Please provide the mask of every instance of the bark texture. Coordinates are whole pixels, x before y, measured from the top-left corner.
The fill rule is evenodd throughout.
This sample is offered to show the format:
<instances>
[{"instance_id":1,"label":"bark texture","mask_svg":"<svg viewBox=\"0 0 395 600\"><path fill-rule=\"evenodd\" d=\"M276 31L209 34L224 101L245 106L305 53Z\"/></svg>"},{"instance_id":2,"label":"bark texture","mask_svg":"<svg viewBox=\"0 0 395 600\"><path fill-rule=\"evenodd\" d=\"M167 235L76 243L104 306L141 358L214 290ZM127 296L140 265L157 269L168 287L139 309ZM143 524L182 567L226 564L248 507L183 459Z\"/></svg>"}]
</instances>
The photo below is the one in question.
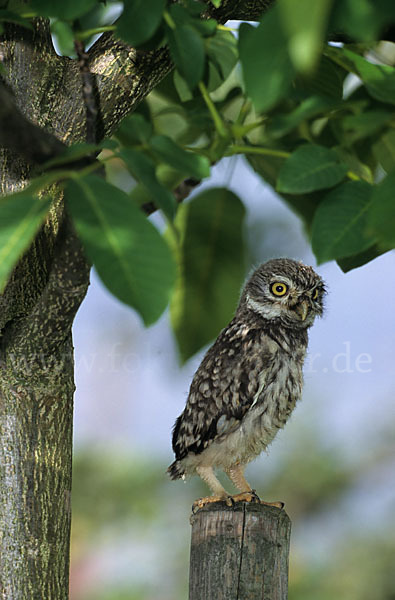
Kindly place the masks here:
<instances>
[{"instance_id":1,"label":"bark texture","mask_svg":"<svg viewBox=\"0 0 395 600\"><path fill-rule=\"evenodd\" d=\"M54 190L54 207L31 247L20 260L0 300L0 600L67 600L68 589L73 396L74 388L71 328L75 314L86 293L89 282L89 267L78 239L64 209L61 198ZM0 38L0 58L3 68L0 80L0 193L4 194L23 188L37 166L60 153L67 144L86 140L87 122L78 61L58 56L54 50L47 20L36 19L32 30L8 24ZM89 70L93 75L100 113L100 131L96 131L97 139L110 135L123 117L135 107L172 68L168 50L164 48L149 52L139 52L105 33L88 52ZM229 19L234 8L240 16L243 2L223 1L225 14L215 13L221 21ZM256 0L245 5L258 11L267 3Z\"/></svg>"},{"instance_id":2,"label":"bark texture","mask_svg":"<svg viewBox=\"0 0 395 600\"><path fill-rule=\"evenodd\" d=\"M286 600L288 593L288 561L291 525L290 520L285 511L265 505L240 503L228 508L225 502L216 502L201 509L191 518L192 527L189 600Z\"/></svg>"},{"instance_id":3,"label":"bark texture","mask_svg":"<svg viewBox=\"0 0 395 600\"><path fill-rule=\"evenodd\" d=\"M222 23L228 20L259 20L269 7L274 4L276 0L222 0L221 5L218 9L214 8L210 0L204 0L208 6L208 13Z\"/></svg>"}]
</instances>

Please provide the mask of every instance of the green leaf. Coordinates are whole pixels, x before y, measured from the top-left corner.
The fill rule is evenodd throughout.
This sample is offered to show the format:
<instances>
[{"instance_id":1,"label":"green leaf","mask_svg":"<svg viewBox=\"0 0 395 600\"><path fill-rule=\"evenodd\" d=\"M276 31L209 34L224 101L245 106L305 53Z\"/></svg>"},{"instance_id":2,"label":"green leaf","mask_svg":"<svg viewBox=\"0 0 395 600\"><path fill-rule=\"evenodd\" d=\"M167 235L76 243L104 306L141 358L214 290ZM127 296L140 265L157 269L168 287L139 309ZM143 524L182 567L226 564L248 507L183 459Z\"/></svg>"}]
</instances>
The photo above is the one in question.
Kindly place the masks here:
<instances>
[{"instance_id":1,"label":"green leaf","mask_svg":"<svg viewBox=\"0 0 395 600\"><path fill-rule=\"evenodd\" d=\"M206 12L206 5L195 0L188 1L186 7L178 3L171 3L169 9L172 21L177 25L175 26L189 25L204 37L213 35L217 27L217 22L213 19L202 19L201 17L202 13Z\"/></svg>"},{"instance_id":2,"label":"green leaf","mask_svg":"<svg viewBox=\"0 0 395 600\"><path fill-rule=\"evenodd\" d=\"M294 65L297 70L304 73L309 72L314 68L320 57L322 45L324 41L327 22L333 0L297 0L282 0L278 4L279 13L284 30L288 38L288 45L290 57Z\"/></svg>"},{"instance_id":3,"label":"green leaf","mask_svg":"<svg viewBox=\"0 0 395 600\"><path fill-rule=\"evenodd\" d=\"M283 136L297 127L304 121L321 114L325 114L329 109L339 106L339 102L330 98L325 98L318 96L310 96L301 102L295 109L288 113L276 115L271 121L269 121L265 130L268 135L273 138L278 138Z\"/></svg>"},{"instance_id":4,"label":"green leaf","mask_svg":"<svg viewBox=\"0 0 395 600\"><path fill-rule=\"evenodd\" d=\"M71 21L76 19L87 13L96 3L96 0L84 0L82 3L81 0L31 0L29 7L38 15L41 16L58 18L60 20L67 20Z\"/></svg>"},{"instance_id":5,"label":"green leaf","mask_svg":"<svg viewBox=\"0 0 395 600\"><path fill-rule=\"evenodd\" d=\"M167 28L167 34L170 52L175 64L181 75L187 82L189 86L193 89L202 78L203 76L205 60L205 51L203 39L200 35L192 26L187 24L183 25L178 25L175 29Z\"/></svg>"},{"instance_id":6,"label":"green leaf","mask_svg":"<svg viewBox=\"0 0 395 600\"><path fill-rule=\"evenodd\" d=\"M287 95L294 75L294 70L287 49L287 41L279 20L278 11L276 7L266 13L261 23L257 28L245 23L240 26L239 33L239 51L245 85L247 93L251 98L257 111L262 112L269 110L281 99Z\"/></svg>"},{"instance_id":7,"label":"green leaf","mask_svg":"<svg viewBox=\"0 0 395 600\"><path fill-rule=\"evenodd\" d=\"M96 153L100 151L101 144L97 145L84 143L77 143L67 147L66 146L63 152L59 155L49 160L41 166L43 170L52 169L53 167L66 165L80 160L85 157L89 157Z\"/></svg>"},{"instance_id":8,"label":"green leaf","mask_svg":"<svg viewBox=\"0 0 395 600\"><path fill-rule=\"evenodd\" d=\"M381 255L385 252L376 244L374 244L365 250L355 255L338 259L337 262L342 271L346 273L353 269L358 268L366 264Z\"/></svg>"},{"instance_id":9,"label":"green leaf","mask_svg":"<svg viewBox=\"0 0 395 600\"><path fill-rule=\"evenodd\" d=\"M175 267L169 247L156 229L127 194L95 175L88 176L68 181L65 190L65 198L77 230L87 252L104 284L120 300L136 309L143 318L145 325L149 325L158 319L167 306L175 275Z\"/></svg>"},{"instance_id":10,"label":"green leaf","mask_svg":"<svg viewBox=\"0 0 395 600\"><path fill-rule=\"evenodd\" d=\"M393 118L393 113L383 110L369 110L358 114L345 116L341 121L341 125L348 143L352 143L358 140L371 135L383 128L384 125Z\"/></svg>"},{"instance_id":11,"label":"green leaf","mask_svg":"<svg viewBox=\"0 0 395 600\"><path fill-rule=\"evenodd\" d=\"M210 175L210 165L209 160L205 157L195 153L186 151L170 138L163 135L154 135L150 141L150 146L158 157L178 171L198 179L202 179Z\"/></svg>"},{"instance_id":12,"label":"green leaf","mask_svg":"<svg viewBox=\"0 0 395 600\"><path fill-rule=\"evenodd\" d=\"M193 99L193 96L190 90L188 85L185 80L180 74L176 68L173 75L174 85L177 91L178 95L180 99L183 103Z\"/></svg>"},{"instance_id":13,"label":"green leaf","mask_svg":"<svg viewBox=\"0 0 395 600\"><path fill-rule=\"evenodd\" d=\"M395 130L390 130L380 138L373 146L373 151L375 156L380 163L384 170L389 173L395 169Z\"/></svg>"},{"instance_id":14,"label":"green leaf","mask_svg":"<svg viewBox=\"0 0 395 600\"><path fill-rule=\"evenodd\" d=\"M332 187L341 181L347 173L347 166L341 163L337 154L332 150L322 146L311 144L306 144L298 148L285 162L280 170L277 183L277 191L286 193L297 194L301 194L318 190Z\"/></svg>"},{"instance_id":15,"label":"green leaf","mask_svg":"<svg viewBox=\"0 0 395 600\"><path fill-rule=\"evenodd\" d=\"M20 14L4 9L0 9L0 21L9 22L19 25L28 29L33 29L31 22L27 19L23 18Z\"/></svg>"},{"instance_id":16,"label":"green leaf","mask_svg":"<svg viewBox=\"0 0 395 600\"><path fill-rule=\"evenodd\" d=\"M205 74L205 79L204 79L208 92L213 92L219 88L224 82L223 78L220 74L217 67L215 66L213 62L209 61L207 67Z\"/></svg>"},{"instance_id":17,"label":"green leaf","mask_svg":"<svg viewBox=\"0 0 395 600\"><path fill-rule=\"evenodd\" d=\"M375 188L372 197L372 205L369 217L368 229L371 234L377 236L378 243L381 248L388 249L395 247L395 204L394 200L395 180L395 171L386 176Z\"/></svg>"},{"instance_id":18,"label":"green leaf","mask_svg":"<svg viewBox=\"0 0 395 600\"><path fill-rule=\"evenodd\" d=\"M187 8L180 3L176 3L171 5L169 9L170 14L173 21L176 26L184 25L193 23L193 14L189 12ZM200 7L199 10L200 13Z\"/></svg>"},{"instance_id":19,"label":"green leaf","mask_svg":"<svg viewBox=\"0 0 395 600\"><path fill-rule=\"evenodd\" d=\"M160 184L172 192L185 178L185 174L181 174L165 164L161 163L156 167L156 176ZM129 195L140 206L147 204L156 204L156 198L149 191L149 190L139 182L131 191Z\"/></svg>"},{"instance_id":20,"label":"green leaf","mask_svg":"<svg viewBox=\"0 0 395 600\"><path fill-rule=\"evenodd\" d=\"M51 202L51 198L47 197L40 198L36 195L34 186L30 186L23 191L0 198L0 294L3 290L14 267L24 252L29 246L43 221L50 207Z\"/></svg>"},{"instance_id":21,"label":"green leaf","mask_svg":"<svg viewBox=\"0 0 395 600\"><path fill-rule=\"evenodd\" d=\"M142 114L138 113L133 113L123 119L120 125L114 134L115 137L120 140L121 143L126 146L133 146L147 143L152 135L153 129L152 123L144 118Z\"/></svg>"},{"instance_id":22,"label":"green leaf","mask_svg":"<svg viewBox=\"0 0 395 600\"><path fill-rule=\"evenodd\" d=\"M213 19L204 20L200 19L193 19L192 23L195 29L205 38L212 36L215 34L217 27L217 22Z\"/></svg>"},{"instance_id":23,"label":"green leaf","mask_svg":"<svg viewBox=\"0 0 395 600\"><path fill-rule=\"evenodd\" d=\"M120 158L124 161L128 169L137 180L141 182L155 200L155 202L169 219L173 220L176 210L176 203L173 194L160 183L156 177L155 164L151 159L141 152L128 148L122 149L119 153Z\"/></svg>"},{"instance_id":24,"label":"green leaf","mask_svg":"<svg viewBox=\"0 0 395 600\"><path fill-rule=\"evenodd\" d=\"M345 69L325 56L322 55L318 66L311 77L297 77L295 83L295 92L301 90L310 96L313 95L327 97L339 100L343 99L343 92L344 80L347 74Z\"/></svg>"},{"instance_id":25,"label":"green leaf","mask_svg":"<svg viewBox=\"0 0 395 600\"><path fill-rule=\"evenodd\" d=\"M312 231L312 247L317 259L318 263L350 256L361 253L375 243L375 237L367 233L367 227L369 210L372 204L372 193L373 187L364 181L354 181L342 184L327 194L318 206L313 222Z\"/></svg>"},{"instance_id":26,"label":"green leaf","mask_svg":"<svg viewBox=\"0 0 395 600\"><path fill-rule=\"evenodd\" d=\"M296 196L288 194L282 194L282 197L285 201L303 220L307 231L310 230L312 221L318 204L321 198L321 192L314 192L309 194ZM274 187L281 166L285 160L271 156L250 155L246 158L252 167L264 180L267 183Z\"/></svg>"},{"instance_id":27,"label":"green leaf","mask_svg":"<svg viewBox=\"0 0 395 600\"><path fill-rule=\"evenodd\" d=\"M332 24L331 31L339 31L346 34L356 41L370 41L379 39L380 29L390 24L393 20L395 16L395 6L392 0L342 0L339 2L335 2L332 18Z\"/></svg>"},{"instance_id":28,"label":"green leaf","mask_svg":"<svg viewBox=\"0 0 395 600\"><path fill-rule=\"evenodd\" d=\"M54 35L57 46L60 52L63 56L71 56L75 54L74 40L75 36L72 28L69 23L62 21L57 20L51 23L51 33Z\"/></svg>"},{"instance_id":29,"label":"green leaf","mask_svg":"<svg viewBox=\"0 0 395 600\"><path fill-rule=\"evenodd\" d=\"M181 360L185 361L217 335L232 317L238 301L240 287L245 273L243 233L244 206L238 197L227 189L219 188L205 191L187 204L181 205L177 216L176 223L181 231L181 245L179 251L179 271L175 290L170 304L171 320L178 344Z\"/></svg>"},{"instance_id":30,"label":"green leaf","mask_svg":"<svg viewBox=\"0 0 395 600\"><path fill-rule=\"evenodd\" d=\"M373 185L375 179L372 171L369 166L361 162L357 154L356 154L350 149L345 148L341 147L337 147L336 151L339 157L342 161L347 167L349 171L353 173L354 179L356 175L356 177L365 181Z\"/></svg>"},{"instance_id":31,"label":"green leaf","mask_svg":"<svg viewBox=\"0 0 395 600\"><path fill-rule=\"evenodd\" d=\"M264 155L246 154L246 158L249 163L252 167L263 179L266 182L274 188L275 186L279 171L284 163L284 158L268 155Z\"/></svg>"},{"instance_id":32,"label":"green leaf","mask_svg":"<svg viewBox=\"0 0 395 600\"><path fill-rule=\"evenodd\" d=\"M213 62L224 80L228 77L238 61L238 56L237 41L233 34L229 31L217 30L214 36L207 38L205 42L206 50L209 60Z\"/></svg>"},{"instance_id":33,"label":"green leaf","mask_svg":"<svg viewBox=\"0 0 395 600\"><path fill-rule=\"evenodd\" d=\"M166 0L151 0L148 2L145 0L134 0L131 2L124 2L124 9L122 14L117 23L117 31L120 37L134 47L137 47L151 38L159 27L164 9L166 4Z\"/></svg>"},{"instance_id":34,"label":"green leaf","mask_svg":"<svg viewBox=\"0 0 395 600\"><path fill-rule=\"evenodd\" d=\"M199 16L207 9L206 5L204 1L194 0L183 0L185 5L186 5L191 15Z\"/></svg>"},{"instance_id":35,"label":"green leaf","mask_svg":"<svg viewBox=\"0 0 395 600\"><path fill-rule=\"evenodd\" d=\"M364 83L369 94L374 98L385 103L395 104L395 68L387 65L383 65L373 64L357 54L345 48L337 48L328 46L326 50L326 54L345 68L360 77Z\"/></svg>"}]
</instances>

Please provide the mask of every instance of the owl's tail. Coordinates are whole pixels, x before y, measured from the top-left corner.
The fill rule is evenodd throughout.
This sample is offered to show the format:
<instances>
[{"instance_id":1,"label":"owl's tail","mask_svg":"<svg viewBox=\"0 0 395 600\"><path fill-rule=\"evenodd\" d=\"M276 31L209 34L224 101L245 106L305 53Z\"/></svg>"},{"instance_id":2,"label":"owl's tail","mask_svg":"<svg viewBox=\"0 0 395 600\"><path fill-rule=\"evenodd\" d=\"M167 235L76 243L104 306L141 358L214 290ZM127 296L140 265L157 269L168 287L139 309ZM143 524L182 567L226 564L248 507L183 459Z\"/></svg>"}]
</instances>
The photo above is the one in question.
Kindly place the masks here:
<instances>
[{"instance_id":1,"label":"owl's tail","mask_svg":"<svg viewBox=\"0 0 395 600\"><path fill-rule=\"evenodd\" d=\"M168 467L167 472L172 480L175 480L180 478L184 478L185 474L184 468L182 466L180 461L176 460Z\"/></svg>"}]
</instances>

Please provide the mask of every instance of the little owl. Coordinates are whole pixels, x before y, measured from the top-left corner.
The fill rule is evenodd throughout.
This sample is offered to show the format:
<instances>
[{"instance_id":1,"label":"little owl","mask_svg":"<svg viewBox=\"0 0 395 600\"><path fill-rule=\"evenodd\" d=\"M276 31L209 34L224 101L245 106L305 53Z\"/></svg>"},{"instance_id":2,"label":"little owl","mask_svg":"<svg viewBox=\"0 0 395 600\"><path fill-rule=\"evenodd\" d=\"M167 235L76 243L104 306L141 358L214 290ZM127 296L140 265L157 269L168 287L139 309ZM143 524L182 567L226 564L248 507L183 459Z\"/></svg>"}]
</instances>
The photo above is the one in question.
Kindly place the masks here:
<instances>
[{"instance_id":1,"label":"little owl","mask_svg":"<svg viewBox=\"0 0 395 600\"><path fill-rule=\"evenodd\" d=\"M308 341L307 329L312 326L316 316L322 315L323 307L324 283L312 268L294 260L282 258L270 260L256 269L245 285L234 318L220 334L203 359L192 381L186 406L174 425L172 442L176 460L167 468L171 478L176 479L197 474L210 486L213 496L198 500L194 505L196 509L208 502L221 500L236 501L258 499L243 475L245 466L267 448L280 428L284 427L301 395L303 383L302 369ZM215 467L224 470L241 494L229 496L214 474Z\"/></svg>"}]
</instances>

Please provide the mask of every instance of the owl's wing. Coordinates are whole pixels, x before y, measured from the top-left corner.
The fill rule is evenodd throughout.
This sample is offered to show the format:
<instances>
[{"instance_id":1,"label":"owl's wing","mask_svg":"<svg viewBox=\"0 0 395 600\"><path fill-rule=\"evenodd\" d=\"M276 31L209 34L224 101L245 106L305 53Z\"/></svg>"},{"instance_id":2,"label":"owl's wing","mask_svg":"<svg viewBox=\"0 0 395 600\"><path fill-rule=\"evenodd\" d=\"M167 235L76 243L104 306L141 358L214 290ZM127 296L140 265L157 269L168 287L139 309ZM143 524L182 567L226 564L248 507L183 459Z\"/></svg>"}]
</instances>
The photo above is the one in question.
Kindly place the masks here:
<instances>
[{"instance_id":1,"label":"owl's wing","mask_svg":"<svg viewBox=\"0 0 395 600\"><path fill-rule=\"evenodd\" d=\"M229 326L222 332L203 360L193 379L185 409L176 422L173 433L173 449L179 461L190 452L200 453L214 440L235 430L250 407L263 388L266 374L274 355L273 344L268 343L268 338L262 330L245 324L241 325L232 321Z\"/></svg>"}]
</instances>

